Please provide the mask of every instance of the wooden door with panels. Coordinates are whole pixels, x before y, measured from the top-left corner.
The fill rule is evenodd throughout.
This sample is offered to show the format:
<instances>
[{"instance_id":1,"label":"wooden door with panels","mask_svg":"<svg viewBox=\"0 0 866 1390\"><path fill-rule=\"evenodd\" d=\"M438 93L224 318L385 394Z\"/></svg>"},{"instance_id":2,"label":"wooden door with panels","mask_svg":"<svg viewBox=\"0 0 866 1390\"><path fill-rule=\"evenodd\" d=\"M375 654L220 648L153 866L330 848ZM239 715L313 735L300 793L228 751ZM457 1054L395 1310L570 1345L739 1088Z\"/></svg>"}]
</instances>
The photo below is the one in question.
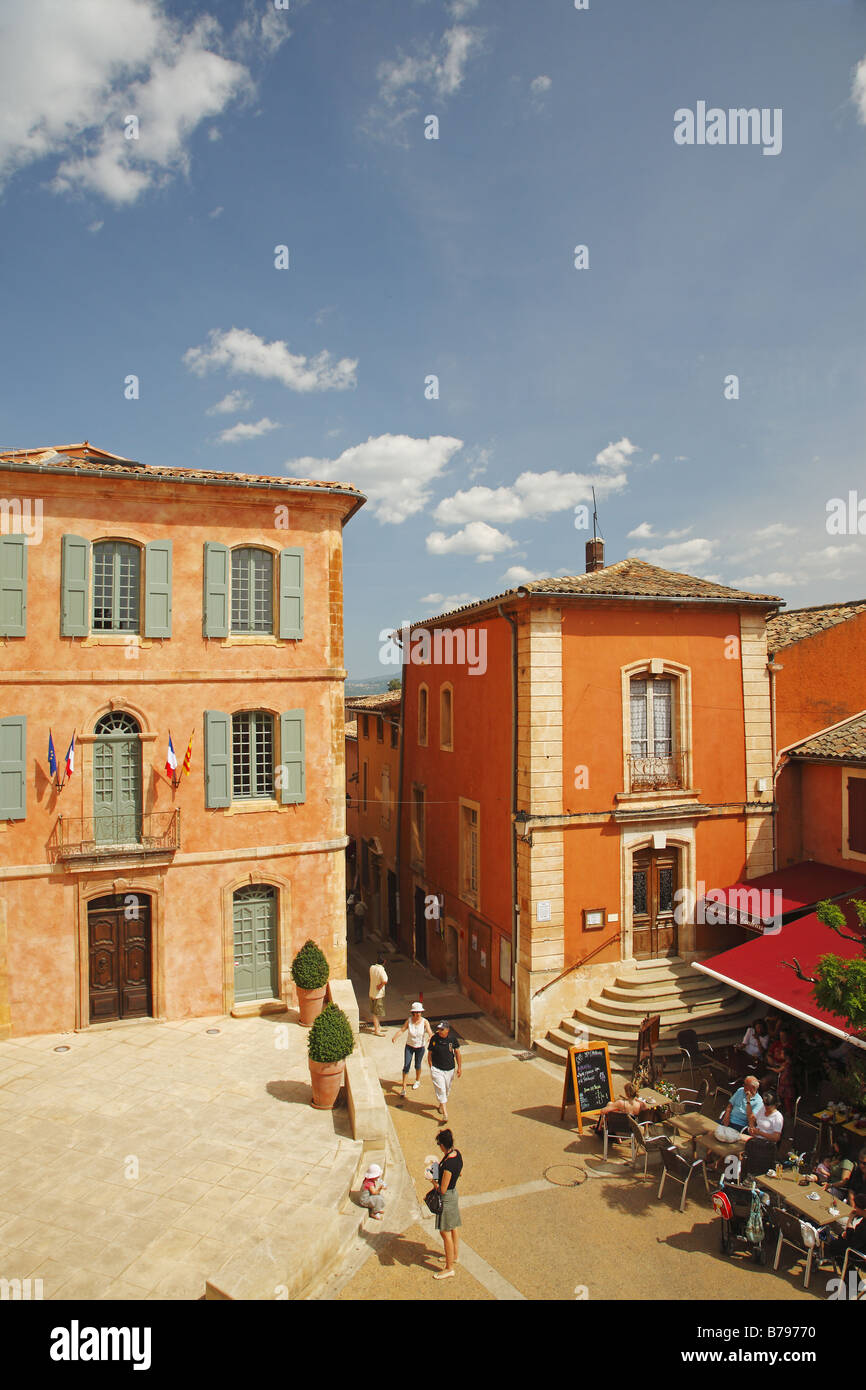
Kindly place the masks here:
<instances>
[{"instance_id":1,"label":"wooden door with panels","mask_svg":"<svg viewBox=\"0 0 866 1390\"><path fill-rule=\"evenodd\" d=\"M88 906L89 968L89 1021L93 1023L150 1017L152 1012L151 965L151 915L149 898L135 894L108 896L94 900Z\"/></svg>"},{"instance_id":2,"label":"wooden door with panels","mask_svg":"<svg viewBox=\"0 0 866 1390\"><path fill-rule=\"evenodd\" d=\"M676 850L645 850L633 856L632 867L632 953L635 959L653 959L676 955L678 950L677 924L675 920L676 893L679 886L679 856Z\"/></svg>"}]
</instances>

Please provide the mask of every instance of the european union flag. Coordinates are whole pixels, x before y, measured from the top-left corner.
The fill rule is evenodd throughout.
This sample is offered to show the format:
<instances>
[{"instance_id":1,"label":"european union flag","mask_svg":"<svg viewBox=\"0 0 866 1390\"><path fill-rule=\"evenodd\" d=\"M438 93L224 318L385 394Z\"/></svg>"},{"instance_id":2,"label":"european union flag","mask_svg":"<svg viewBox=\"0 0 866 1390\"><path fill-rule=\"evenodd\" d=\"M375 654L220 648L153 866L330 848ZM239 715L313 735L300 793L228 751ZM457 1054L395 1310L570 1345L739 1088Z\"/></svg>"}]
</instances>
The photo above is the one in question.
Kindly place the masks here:
<instances>
[{"instance_id":1,"label":"european union flag","mask_svg":"<svg viewBox=\"0 0 866 1390\"><path fill-rule=\"evenodd\" d=\"M49 732L48 761L50 770L52 777L56 777L57 771L57 764L56 755L51 732Z\"/></svg>"}]
</instances>

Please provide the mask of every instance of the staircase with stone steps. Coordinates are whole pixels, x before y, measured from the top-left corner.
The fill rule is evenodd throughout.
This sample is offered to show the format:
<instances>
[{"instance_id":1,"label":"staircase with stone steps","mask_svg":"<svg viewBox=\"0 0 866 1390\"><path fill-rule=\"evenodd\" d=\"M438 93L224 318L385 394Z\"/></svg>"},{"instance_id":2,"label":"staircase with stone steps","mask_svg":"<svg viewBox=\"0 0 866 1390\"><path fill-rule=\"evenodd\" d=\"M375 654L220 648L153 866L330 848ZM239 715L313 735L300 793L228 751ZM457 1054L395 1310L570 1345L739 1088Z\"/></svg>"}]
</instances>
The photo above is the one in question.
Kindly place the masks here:
<instances>
[{"instance_id":1,"label":"staircase with stone steps","mask_svg":"<svg viewBox=\"0 0 866 1390\"><path fill-rule=\"evenodd\" d=\"M694 1028L700 1039L716 1049L738 1043L750 1021L761 1013L759 1002L693 969L690 964L676 957L636 962L631 973L623 973L567 1018L535 1044L538 1055L565 1065L568 1047L587 1041L607 1041L612 1072L630 1076L634 1065L640 1023L647 1014L660 1014L660 1041L655 1053L664 1055L669 1071L681 1056L676 1034L683 1028Z\"/></svg>"}]
</instances>

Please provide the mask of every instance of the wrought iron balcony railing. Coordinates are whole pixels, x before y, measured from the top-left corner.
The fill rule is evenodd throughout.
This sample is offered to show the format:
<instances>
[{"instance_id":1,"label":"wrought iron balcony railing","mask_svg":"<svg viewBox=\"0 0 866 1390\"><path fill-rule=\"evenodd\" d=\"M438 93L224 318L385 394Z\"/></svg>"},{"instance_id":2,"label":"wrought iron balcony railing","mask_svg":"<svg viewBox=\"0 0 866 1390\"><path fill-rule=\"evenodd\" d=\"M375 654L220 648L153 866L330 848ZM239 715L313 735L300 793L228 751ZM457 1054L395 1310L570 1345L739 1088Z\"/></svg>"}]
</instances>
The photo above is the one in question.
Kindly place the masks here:
<instances>
[{"instance_id":1,"label":"wrought iron balcony railing","mask_svg":"<svg viewBox=\"0 0 866 1390\"><path fill-rule=\"evenodd\" d=\"M685 756L683 752L676 752L665 755L628 755L629 790L633 792L654 790L682 788L685 784Z\"/></svg>"},{"instance_id":2,"label":"wrought iron balcony railing","mask_svg":"<svg viewBox=\"0 0 866 1390\"><path fill-rule=\"evenodd\" d=\"M100 813L90 817L78 818L59 816L47 845L52 862L124 854L143 855L172 852L180 847L180 808L168 811L146 814L130 814L118 816Z\"/></svg>"}]
</instances>

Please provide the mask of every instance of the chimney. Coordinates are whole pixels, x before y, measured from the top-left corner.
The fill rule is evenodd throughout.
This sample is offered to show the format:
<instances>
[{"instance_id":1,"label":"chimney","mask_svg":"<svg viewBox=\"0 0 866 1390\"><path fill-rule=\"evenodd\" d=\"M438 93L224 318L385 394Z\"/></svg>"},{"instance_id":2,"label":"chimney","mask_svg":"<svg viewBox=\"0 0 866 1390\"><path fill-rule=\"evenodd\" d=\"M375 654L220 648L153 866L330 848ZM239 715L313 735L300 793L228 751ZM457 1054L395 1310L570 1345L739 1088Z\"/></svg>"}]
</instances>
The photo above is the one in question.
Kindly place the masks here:
<instances>
[{"instance_id":1,"label":"chimney","mask_svg":"<svg viewBox=\"0 0 866 1390\"><path fill-rule=\"evenodd\" d=\"M604 569L604 540L600 537L596 537L586 542L586 563L585 567L586 573L592 573Z\"/></svg>"}]
</instances>

